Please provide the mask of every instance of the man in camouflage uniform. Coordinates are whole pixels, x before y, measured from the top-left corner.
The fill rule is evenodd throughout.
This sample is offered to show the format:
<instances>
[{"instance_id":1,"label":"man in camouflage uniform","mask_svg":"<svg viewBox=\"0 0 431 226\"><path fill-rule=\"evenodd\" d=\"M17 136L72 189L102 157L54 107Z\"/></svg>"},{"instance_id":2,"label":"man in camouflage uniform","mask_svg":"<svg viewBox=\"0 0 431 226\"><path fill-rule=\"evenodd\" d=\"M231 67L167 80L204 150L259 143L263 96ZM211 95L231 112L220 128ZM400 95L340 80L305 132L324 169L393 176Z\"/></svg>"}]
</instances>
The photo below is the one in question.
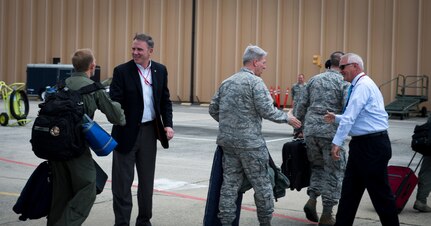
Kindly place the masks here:
<instances>
[{"instance_id":1,"label":"man in camouflage uniform","mask_svg":"<svg viewBox=\"0 0 431 226\"><path fill-rule=\"evenodd\" d=\"M219 207L220 212L218 216L223 225L231 225L236 216L236 202L239 190L246 176L255 191L255 202L257 209L257 214L260 225L270 225L274 205L273 198L273 191L268 172L269 156L267 147L261 131L263 118L279 123L288 123L295 127L300 127L300 123L297 119L274 107L272 98L260 75L266 67L266 52L257 46L247 46L243 56L243 68L238 72L222 82L218 90L213 97L209 109L210 114L219 124L219 131L216 143L223 148L224 154L222 159L223 177Z\"/></svg>"},{"instance_id":2,"label":"man in camouflage uniform","mask_svg":"<svg viewBox=\"0 0 431 226\"><path fill-rule=\"evenodd\" d=\"M294 111L295 107L295 103L298 102L306 85L303 74L299 74L297 77L297 83L294 84L291 89L292 99L292 108ZM295 138L300 137L302 137L302 128L296 128L298 129L294 129L294 136Z\"/></svg>"},{"instance_id":3,"label":"man in camouflage uniform","mask_svg":"<svg viewBox=\"0 0 431 226\"><path fill-rule=\"evenodd\" d=\"M331 68L320 74L314 76L310 79L299 100L295 105L295 109L293 113L301 122L304 122L304 136L307 147L307 154L311 164L312 172L309 186L307 192L310 198L304 207L307 219L315 222L319 222L319 225L331 225L335 224L335 220L332 215L333 206L337 205L341 194L341 187L345 169L346 161L345 151L339 161L335 161L330 157L332 141L338 125L325 123L323 117L328 111L341 112L343 108L349 84L343 80L343 76L339 73L339 66L340 57L344 54L340 52L335 52L330 56L331 64ZM322 216L318 218L316 210L316 198L322 194L323 209Z\"/></svg>"},{"instance_id":4,"label":"man in camouflage uniform","mask_svg":"<svg viewBox=\"0 0 431 226\"><path fill-rule=\"evenodd\" d=\"M306 84L304 79L304 75L303 74L299 74L297 77L297 83L294 84L291 89L293 104L298 101L300 96L301 96L302 92L304 89Z\"/></svg>"}]
</instances>

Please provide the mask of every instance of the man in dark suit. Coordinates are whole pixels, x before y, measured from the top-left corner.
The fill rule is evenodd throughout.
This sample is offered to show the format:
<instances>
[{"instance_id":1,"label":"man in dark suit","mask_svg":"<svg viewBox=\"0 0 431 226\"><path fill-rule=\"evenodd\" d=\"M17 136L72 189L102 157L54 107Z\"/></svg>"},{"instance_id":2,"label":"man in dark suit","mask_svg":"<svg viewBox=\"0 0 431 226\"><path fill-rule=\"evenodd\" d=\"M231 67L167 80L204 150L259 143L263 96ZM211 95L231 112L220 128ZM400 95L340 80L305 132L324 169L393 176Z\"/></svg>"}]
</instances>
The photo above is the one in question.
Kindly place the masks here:
<instances>
[{"instance_id":1,"label":"man in dark suit","mask_svg":"<svg viewBox=\"0 0 431 226\"><path fill-rule=\"evenodd\" d=\"M172 139L174 135L172 119L172 104L170 97L167 78L168 74L166 67L150 59L153 52L154 43L151 37L145 34L136 34L132 43L132 55L133 59L114 68L113 79L110 88L111 99L120 103L126 116L126 126L113 126L112 135L119 144L113 154L112 182L113 206L115 217L115 225L129 225L132 208L132 199L131 188L134 178L134 165L136 164L138 179L138 202L139 210L135 225L151 225L150 220L152 216L152 200L157 146L155 140L159 139L164 148L168 148L168 140Z\"/></svg>"}]
</instances>

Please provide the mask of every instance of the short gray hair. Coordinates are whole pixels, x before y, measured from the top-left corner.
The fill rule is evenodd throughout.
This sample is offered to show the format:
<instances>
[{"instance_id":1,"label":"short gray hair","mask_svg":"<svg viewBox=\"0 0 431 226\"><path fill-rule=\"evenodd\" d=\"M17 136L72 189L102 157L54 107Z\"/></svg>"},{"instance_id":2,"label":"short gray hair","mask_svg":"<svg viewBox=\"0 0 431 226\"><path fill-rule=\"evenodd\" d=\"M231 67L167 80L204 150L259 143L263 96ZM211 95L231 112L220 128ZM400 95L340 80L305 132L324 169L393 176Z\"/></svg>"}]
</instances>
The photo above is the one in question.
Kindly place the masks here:
<instances>
[{"instance_id":1,"label":"short gray hair","mask_svg":"<svg viewBox=\"0 0 431 226\"><path fill-rule=\"evenodd\" d=\"M140 33L136 33L134 38L133 39L133 40L137 40L146 42L149 48L154 48L154 42L151 36L150 36L146 34Z\"/></svg>"},{"instance_id":2,"label":"short gray hair","mask_svg":"<svg viewBox=\"0 0 431 226\"><path fill-rule=\"evenodd\" d=\"M258 59L258 60L267 55L267 52L260 48L260 47L253 45L249 45L245 50L243 57L243 65L253 60Z\"/></svg>"},{"instance_id":3,"label":"short gray hair","mask_svg":"<svg viewBox=\"0 0 431 226\"><path fill-rule=\"evenodd\" d=\"M354 63L358 64L361 69L364 70L364 64L362 58L358 55L354 53L347 53L341 57L343 58L347 57L347 63Z\"/></svg>"}]
</instances>

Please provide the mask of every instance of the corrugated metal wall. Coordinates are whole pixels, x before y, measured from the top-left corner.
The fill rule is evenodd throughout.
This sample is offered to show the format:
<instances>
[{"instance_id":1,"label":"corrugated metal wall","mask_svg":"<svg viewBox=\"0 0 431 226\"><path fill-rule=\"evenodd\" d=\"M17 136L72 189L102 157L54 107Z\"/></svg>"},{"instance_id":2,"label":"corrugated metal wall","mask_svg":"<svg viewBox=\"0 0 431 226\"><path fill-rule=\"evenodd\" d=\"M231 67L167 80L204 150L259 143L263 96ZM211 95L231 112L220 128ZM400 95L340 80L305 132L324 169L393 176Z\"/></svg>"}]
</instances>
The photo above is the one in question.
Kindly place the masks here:
<instances>
[{"instance_id":1,"label":"corrugated metal wall","mask_svg":"<svg viewBox=\"0 0 431 226\"><path fill-rule=\"evenodd\" d=\"M168 66L170 87L173 101L190 102L208 102L221 81L237 71L241 67L243 51L248 44L256 44L268 51L268 68L262 76L269 88L279 86L283 90L295 83L297 74L304 73L307 79L323 70L312 64L312 55L322 55L323 63L334 50L357 53L364 58L366 70L379 85L400 74L425 74L431 76L431 66L428 55L431 51L431 13L431 1L423 0L215 0L0 0L0 79L9 83L26 81L26 65L30 63L52 63L52 58L61 57L61 63L70 63L70 57L76 48L92 48L95 52L102 79L110 77L115 66L129 60L131 40L136 32L144 32L152 35L155 40L154 59ZM395 95L394 83L381 88L387 103L393 100Z\"/></svg>"}]
</instances>

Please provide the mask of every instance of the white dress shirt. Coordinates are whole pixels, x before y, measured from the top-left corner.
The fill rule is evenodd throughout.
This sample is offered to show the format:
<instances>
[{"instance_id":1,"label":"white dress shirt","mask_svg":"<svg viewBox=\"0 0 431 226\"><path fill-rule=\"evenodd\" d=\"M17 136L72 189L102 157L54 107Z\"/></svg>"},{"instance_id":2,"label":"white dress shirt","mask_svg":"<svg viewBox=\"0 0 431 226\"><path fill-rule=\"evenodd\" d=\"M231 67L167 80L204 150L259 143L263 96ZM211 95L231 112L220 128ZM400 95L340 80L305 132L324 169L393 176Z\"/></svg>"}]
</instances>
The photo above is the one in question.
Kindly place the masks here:
<instances>
[{"instance_id":1,"label":"white dress shirt","mask_svg":"<svg viewBox=\"0 0 431 226\"><path fill-rule=\"evenodd\" d=\"M152 81L151 72L151 60L147 68L145 68L140 65L137 64L139 74L142 87L143 97L144 111L141 122L143 123L146 122L154 120L155 116L155 113L153 101Z\"/></svg>"},{"instance_id":2,"label":"white dress shirt","mask_svg":"<svg viewBox=\"0 0 431 226\"><path fill-rule=\"evenodd\" d=\"M343 142L347 137L348 135L353 136L357 136L369 134L387 130L388 128L388 115L385 110L383 96L373 80L362 72L355 77L352 82L353 87L346 111L341 115L337 115L335 120L339 125L335 136L332 142L338 146L342 146Z\"/></svg>"}]
</instances>

